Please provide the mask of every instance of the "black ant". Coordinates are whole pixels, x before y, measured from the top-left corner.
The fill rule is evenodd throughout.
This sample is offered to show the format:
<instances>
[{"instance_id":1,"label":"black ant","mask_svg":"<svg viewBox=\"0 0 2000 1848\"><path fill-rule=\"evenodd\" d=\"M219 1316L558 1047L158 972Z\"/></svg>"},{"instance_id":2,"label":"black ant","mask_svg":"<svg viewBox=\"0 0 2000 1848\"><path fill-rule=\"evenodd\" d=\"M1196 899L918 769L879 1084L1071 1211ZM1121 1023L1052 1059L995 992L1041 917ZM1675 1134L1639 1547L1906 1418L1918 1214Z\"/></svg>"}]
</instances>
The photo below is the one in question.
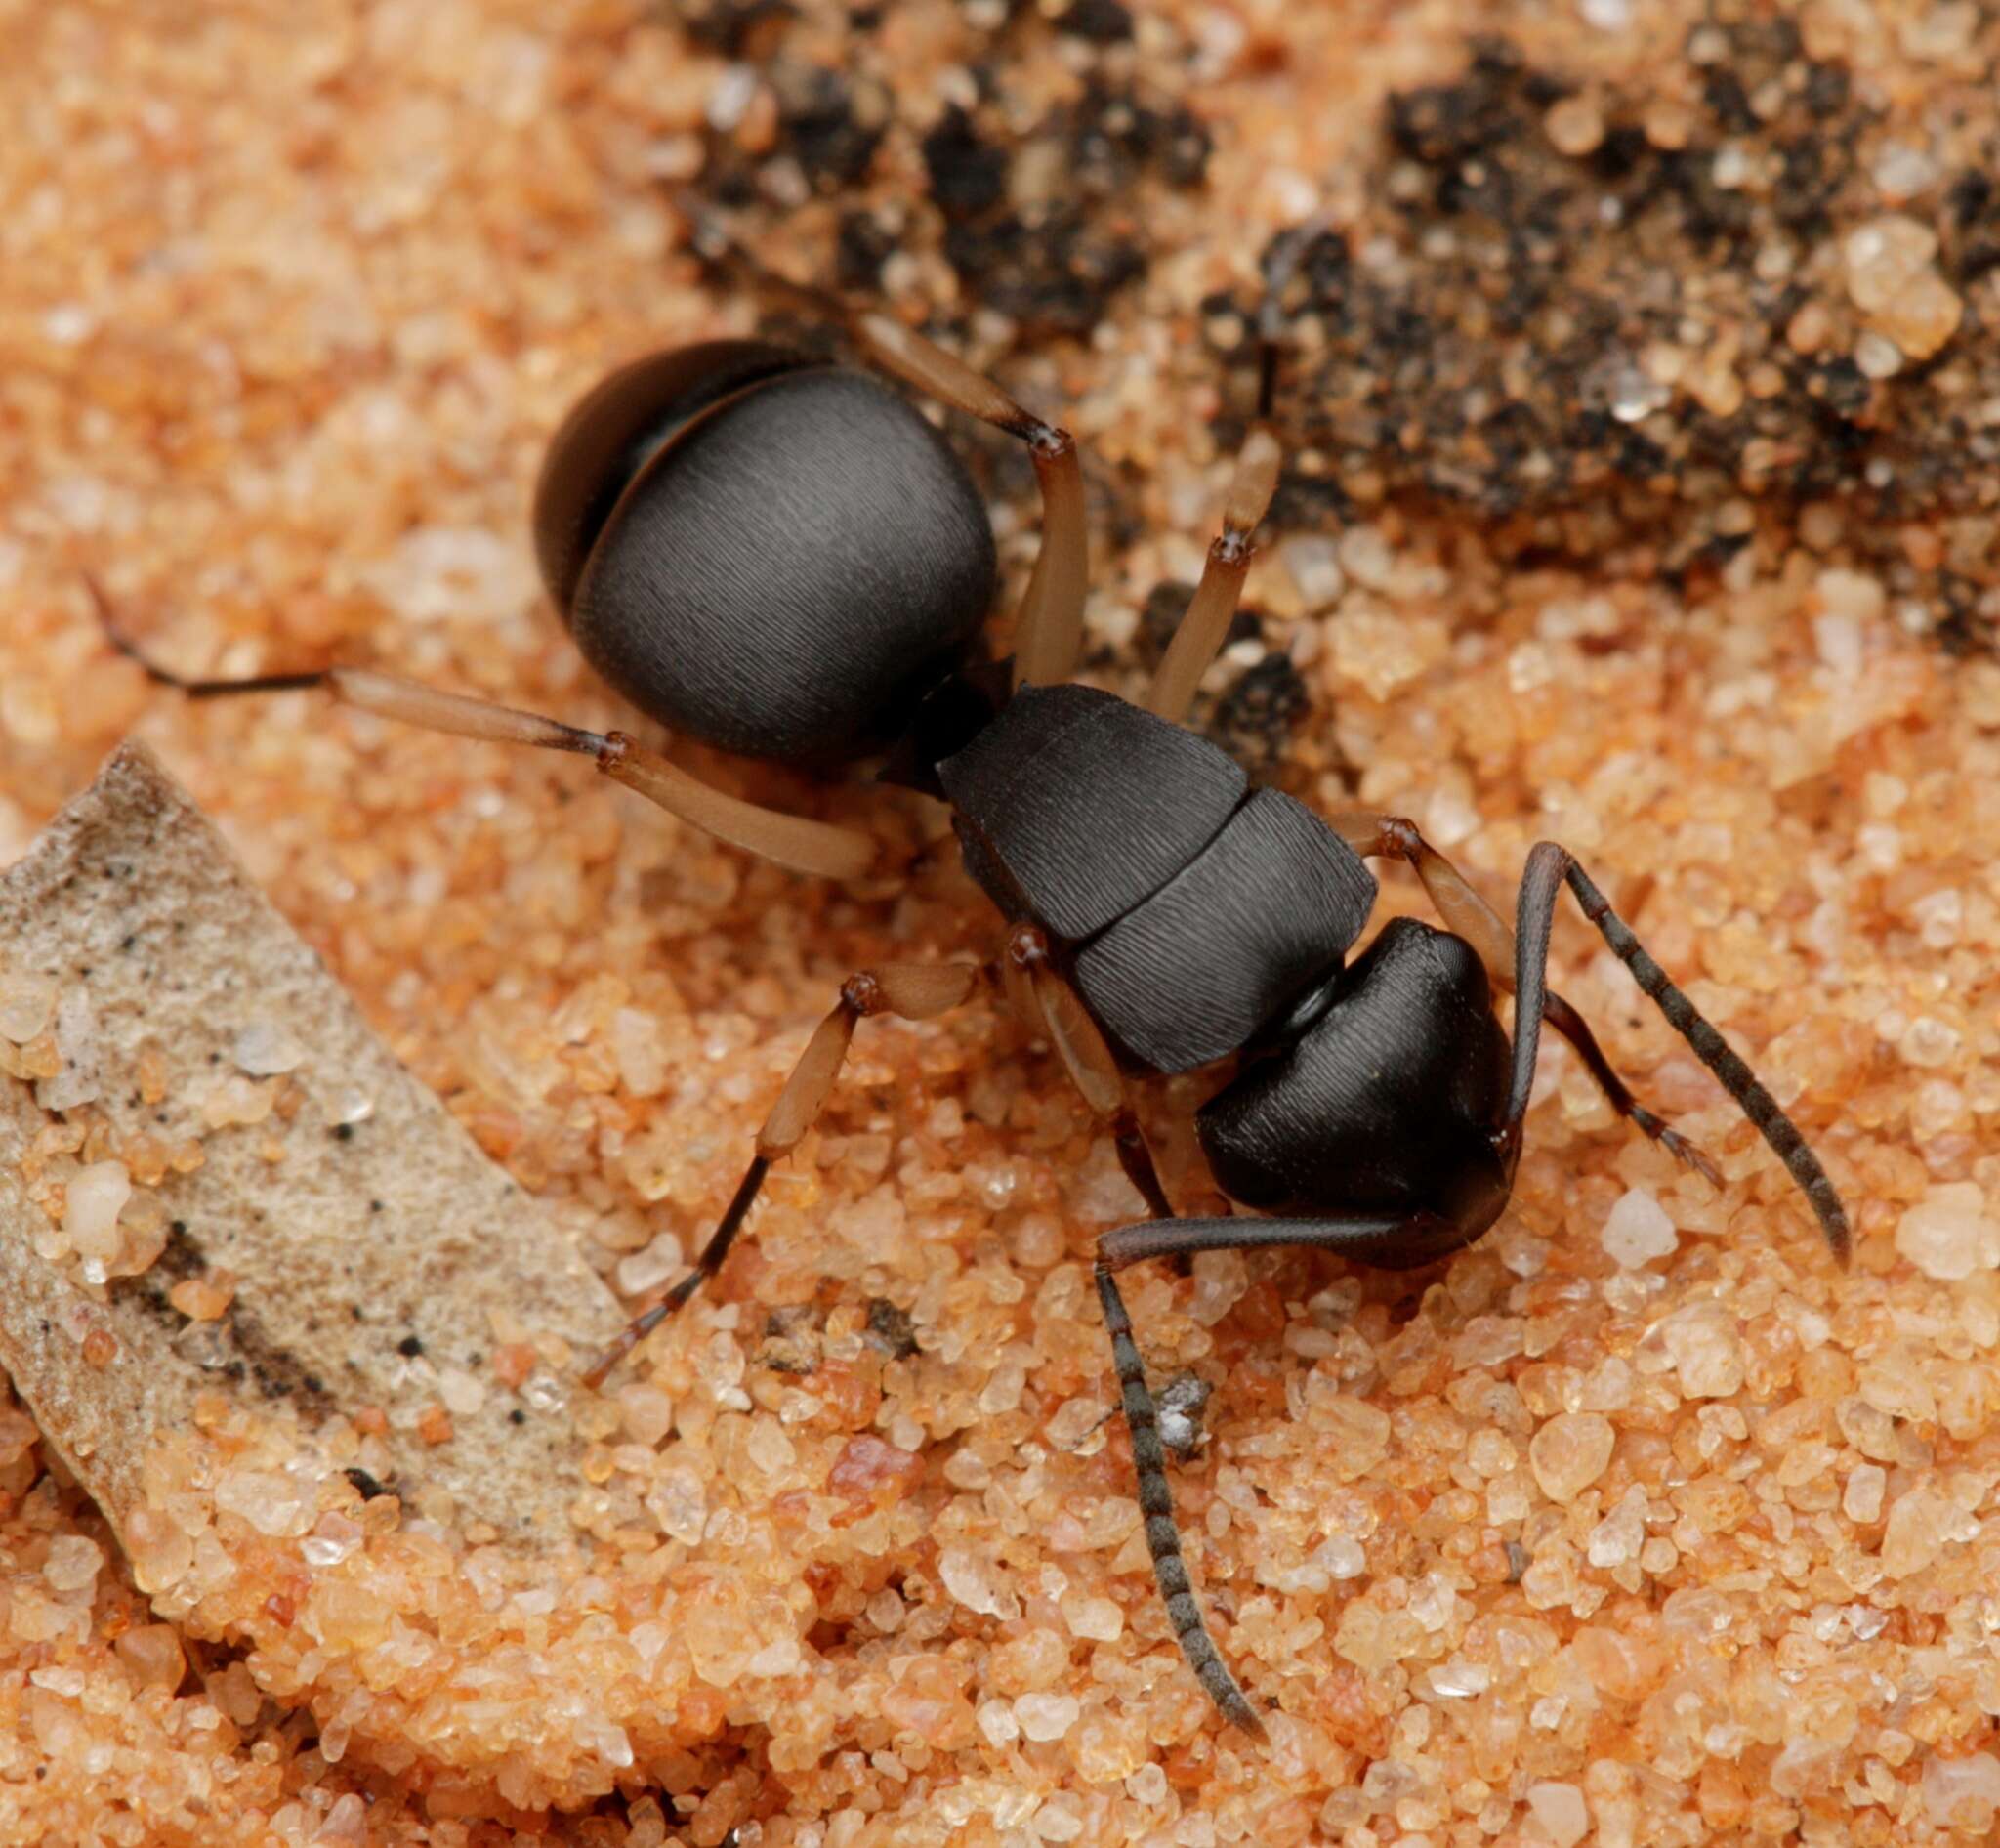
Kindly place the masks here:
<instances>
[{"instance_id":1,"label":"black ant","mask_svg":"<svg viewBox=\"0 0 2000 1848\"><path fill-rule=\"evenodd\" d=\"M650 718L726 750L825 768L888 750L886 777L948 802L967 868L1010 925L993 965L891 963L850 977L767 1116L746 1173L690 1273L635 1322L584 1377L593 1386L722 1265L772 1164L796 1146L825 1104L861 1017L930 1018L966 1002L988 972L1056 1049L1152 1216L1100 1239L1096 1269L1158 1584L1186 1659L1227 1718L1260 1737L1264 1726L1209 1637L1183 1562L1158 1420L1115 1273L1146 1258L1229 1248L1311 1245L1388 1270L1424 1266L1480 1239L1503 1211L1515 1181L1544 1019L1570 1041L1616 1113L1715 1180L1706 1158L1633 1098L1579 1014L1544 982L1554 903L1564 883L1638 983L1741 1107L1808 1196L1836 1257L1848 1256L1848 1217L1821 1164L1771 1095L1645 950L1568 851L1543 842L1528 855L1513 931L1407 820L1374 813L1320 815L1269 788L1179 721L1229 628L1282 461L1271 426L1281 252L1261 322L1259 414L1242 446L1202 579L1141 705L1072 682L1089 572L1082 480L1074 441L928 340L882 315L813 295L875 365L1028 445L1044 499L1041 548L1019 615L1011 673L979 657L998 572L982 502L951 447L904 399L865 375L760 341L718 341L656 355L617 371L581 401L552 441L534 501L534 539L544 581L583 652L611 686ZM113 640L156 678L198 698L317 686L361 708L445 732L581 754L684 820L797 871L854 879L875 859L869 836L731 798L633 741L349 668L228 681L180 679L132 651L98 599ZM1233 1058L1241 1067L1197 1113L1198 1139L1216 1182L1254 1216L1176 1217L1127 1096L1126 1070L1171 1074ZM1397 917L1349 963L1377 895L1366 856L1409 862L1449 930ZM1512 1045L1494 1011L1507 991L1517 998Z\"/></svg>"}]
</instances>

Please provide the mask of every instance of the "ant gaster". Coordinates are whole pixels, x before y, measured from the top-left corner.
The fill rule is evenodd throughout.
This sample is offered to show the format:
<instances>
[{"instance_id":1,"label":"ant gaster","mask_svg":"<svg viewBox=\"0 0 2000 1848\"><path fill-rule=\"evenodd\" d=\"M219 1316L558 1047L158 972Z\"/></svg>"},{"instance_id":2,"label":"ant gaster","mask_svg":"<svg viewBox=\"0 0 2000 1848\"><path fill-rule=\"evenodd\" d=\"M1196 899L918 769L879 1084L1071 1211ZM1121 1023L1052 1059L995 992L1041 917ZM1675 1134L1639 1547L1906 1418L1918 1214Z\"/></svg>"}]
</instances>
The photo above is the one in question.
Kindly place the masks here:
<instances>
[{"instance_id":1,"label":"ant gaster","mask_svg":"<svg viewBox=\"0 0 2000 1848\"><path fill-rule=\"evenodd\" d=\"M967 868L1010 925L994 964L890 963L850 977L767 1116L745 1175L690 1273L635 1322L585 1377L592 1386L721 1267L771 1165L796 1146L823 1108L861 1017L930 1018L966 1002L990 971L1024 1020L1048 1036L1151 1214L1100 1239L1095 1273L1135 1459L1146 1534L1172 1627L1192 1669L1228 1719L1258 1736L1263 1724L1210 1638L1184 1565L1156 1411L1116 1275L1138 1260L1210 1250L1310 1245L1388 1270L1424 1266L1479 1239L1503 1211L1515 1181L1544 1020L1569 1040L1616 1113L1714 1179L1706 1159L1631 1095L1579 1014L1544 981L1554 903L1565 883L1608 945L1782 1158L1844 1261L1849 1222L1823 1167L1769 1092L1651 959L1567 850L1543 842L1528 855L1512 930L1407 819L1363 812L1321 816L1267 787L1181 722L1200 677L1226 638L1281 461L1270 421L1277 350L1276 293L1291 246L1274 265L1262 324L1259 415L1242 446L1205 571L1142 705L1073 683L1088 574L1083 484L1074 442L931 342L886 317L815 296L876 366L1025 442L1042 486L1042 545L1018 618L1011 674L979 658L979 636L997 589L994 545L979 495L951 448L906 399L866 376L762 341L721 340L662 354L618 370L581 401L553 440L534 499L534 541L544 581L585 656L647 717L723 749L825 768L888 749L893 777L947 801ZM729 797L635 742L348 667L228 682L188 680L146 667L195 697L318 686L355 706L448 733L577 753L685 820L794 870L851 880L875 858L869 836ZM1176 1073L1233 1058L1239 1069L1196 1114L1198 1140L1216 1183L1255 1216L1176 1217L1128 1100L1126 1072ZM1397 917L1350 962L1377 894L1368 857L1411 864L1448 929ZM1494 1012L1504 992L1516 997L1512 1044Z\"/></svg>"}]
</instances>

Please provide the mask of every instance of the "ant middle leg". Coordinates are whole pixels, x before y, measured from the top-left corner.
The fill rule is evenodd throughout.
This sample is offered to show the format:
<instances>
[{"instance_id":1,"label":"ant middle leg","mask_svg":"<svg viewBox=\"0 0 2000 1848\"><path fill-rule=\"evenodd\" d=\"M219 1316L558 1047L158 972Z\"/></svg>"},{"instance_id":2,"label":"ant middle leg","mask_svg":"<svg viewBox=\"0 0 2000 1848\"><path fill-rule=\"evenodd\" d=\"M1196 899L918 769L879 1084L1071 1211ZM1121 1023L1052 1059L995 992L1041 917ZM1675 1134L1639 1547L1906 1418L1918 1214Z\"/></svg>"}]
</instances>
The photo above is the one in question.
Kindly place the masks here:
<instances>
[{"instance_id":1,"label":"ant middle leg","mask_svg":"<svg viewBox=\"0 0 2000 1848\"><path fill-rule=\"evenodd\" d=\"M876 857L873 839L855 830L785 814L725 793L618 732L595 733L554 719L448 693L371 670L341 667L233 679L182 677L153 661L126 635L114 607L94 577L84 578L107 640L157 683L198 699L318 689L347 705L425 729L485 741L554 750L590 757L601 772L696 828L792 870L848 881L863 875Z\"/></svg>"},{"instance_id":2,"label":"ant middle leg","mask_svg":"<svg viewBox=\"0 0 2000 1848\"><path fill-rule=\"evenodd\" d=\"M584 1384L596 1391L616 1365L720 1270L759 1196L771 1167L796 1146L819 1115L838 1079L858 1022L869 1015L886 1014L908 1020L929 1019L965 1003L983 973L982 965L892 963L849 977L834 1007L813 1032L760 1130L752 1158L731 1199L689 1273L627 1326L581 1376Z\"/></svg>"},{"instance_id":3,"label":"ant middle leg","mask_svg":"<svg viewBox=\"0 0 2000 1848\"><path fill-rule=\"evenodd\" d=\"M1406 818L1344 810L1327 817L1329 823L1358 855L1403 861L1412 867L1447 928L1470 943L1480 955L1496 991L1516 992L1521 960L1513 931L1447 858L1431 845ZM1720 1172L1699 1147L1643 1105L1611 1066L1584 1016L1562 996L1539 983L1542 1016L1571 1044L1613 1111L1685 1164L1720 1187Z\"/></svg>"}]
</instances>

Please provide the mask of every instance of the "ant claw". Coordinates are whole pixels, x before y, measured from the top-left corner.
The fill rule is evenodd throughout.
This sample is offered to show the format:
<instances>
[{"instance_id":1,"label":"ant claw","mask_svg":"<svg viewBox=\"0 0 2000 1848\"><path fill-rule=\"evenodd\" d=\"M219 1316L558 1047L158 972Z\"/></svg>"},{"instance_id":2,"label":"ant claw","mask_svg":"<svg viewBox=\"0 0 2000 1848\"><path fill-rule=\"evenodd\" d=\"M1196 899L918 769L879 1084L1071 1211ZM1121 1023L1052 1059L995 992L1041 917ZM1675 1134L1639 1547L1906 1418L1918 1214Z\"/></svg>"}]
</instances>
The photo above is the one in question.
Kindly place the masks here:
<instances>
[{"instance_id":1,"label":"ant claw","mask_svg":"<svg viewBox=\"0 0 2000 1848\"><path fill-rule=\"evenodd\" d=\"M1700 1174L1717 1188L1723 1187L1723 1176L1711 1158L1693 1142L1643 1108L1634 1108L1633 1122L1650 1138L1656 1141L1681 1162Z\"/></svg>"}]
</instances>

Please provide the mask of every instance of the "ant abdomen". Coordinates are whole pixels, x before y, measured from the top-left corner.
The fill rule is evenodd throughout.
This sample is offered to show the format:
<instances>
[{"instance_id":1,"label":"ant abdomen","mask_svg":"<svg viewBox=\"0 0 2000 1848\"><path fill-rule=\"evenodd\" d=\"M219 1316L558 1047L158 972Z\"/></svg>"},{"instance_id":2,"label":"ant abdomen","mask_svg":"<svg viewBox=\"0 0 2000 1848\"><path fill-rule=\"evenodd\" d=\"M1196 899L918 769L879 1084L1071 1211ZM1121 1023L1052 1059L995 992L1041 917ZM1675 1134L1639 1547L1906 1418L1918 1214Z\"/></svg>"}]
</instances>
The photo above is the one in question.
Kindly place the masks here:
<instances>
[{"instance_id":1,"label":"ant abdomen","mask_svg":"<svg viewBox=\"0 0 2000 1848\"><path fill-rule=\"evenodd\" d=\"M882 745L897 731L912 699L963 658L990 610L997 577L991 527L977 490L949 445L904 399L870 378L764 343L726 340L656 355L616 372L579 404L554 439L536 488L535 547L546 585L585 656L633 705L676 731L734 753L837 764Z\"/></svg>"}]
</instances>

